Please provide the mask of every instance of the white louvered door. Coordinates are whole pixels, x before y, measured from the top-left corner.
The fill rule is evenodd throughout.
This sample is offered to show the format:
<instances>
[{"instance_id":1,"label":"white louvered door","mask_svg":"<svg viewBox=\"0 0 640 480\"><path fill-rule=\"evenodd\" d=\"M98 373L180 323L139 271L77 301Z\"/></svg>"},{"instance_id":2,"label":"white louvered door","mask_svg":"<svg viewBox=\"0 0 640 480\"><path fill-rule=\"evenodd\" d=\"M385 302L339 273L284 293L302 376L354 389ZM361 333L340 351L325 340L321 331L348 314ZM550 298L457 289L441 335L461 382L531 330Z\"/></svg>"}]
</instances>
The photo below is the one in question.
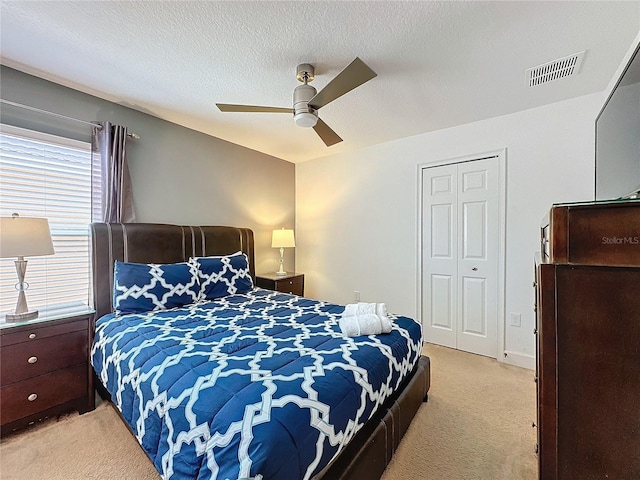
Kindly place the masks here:
<instances>
[{"instance_id":1,"label":"white louvered door","mask_svg":"<svg viewBox=\"0 0 640 480\"><path fill-rule=\"evenodd\" d=\"M498 184L498 166L497 157L423 169L422 186L423 203L422 234L423 243L422 258L422 318L426 341L495 358L497 354L499 221Z\"/></svg>"}]
</instances>

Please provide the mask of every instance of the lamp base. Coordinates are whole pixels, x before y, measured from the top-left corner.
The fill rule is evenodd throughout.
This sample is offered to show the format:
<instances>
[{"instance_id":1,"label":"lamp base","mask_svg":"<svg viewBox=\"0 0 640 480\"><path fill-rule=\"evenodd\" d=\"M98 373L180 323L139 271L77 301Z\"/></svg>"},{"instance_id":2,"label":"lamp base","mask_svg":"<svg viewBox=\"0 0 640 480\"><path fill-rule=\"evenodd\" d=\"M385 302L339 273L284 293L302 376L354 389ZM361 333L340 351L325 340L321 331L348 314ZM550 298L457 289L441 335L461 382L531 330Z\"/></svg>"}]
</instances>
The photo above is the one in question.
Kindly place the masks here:
<instances>
[{"instance_id":1,"label":"lamp base","mask_svg":"<svg viewBox=\"0 0 640 480\"><path fill-rule=\"evenodd\" d=\"M278 276L283 276L287 274L287 272L285 271L283 266L284 262L284 247L280 247L280 257L279 264L280 262L279 270L274 273Z\"/></svg>"},{"instance_id":2,"label":"lamp base","mask_svg":"<svg viewBox=\"0 0 640 480\"><path fill-rule=\"evenodd\" d=\"M39 314L38 310L28 312L20 313L7 313L5 317L6 322L16 322L30 320L37 318Z\"/></svg>"}]
</instances>

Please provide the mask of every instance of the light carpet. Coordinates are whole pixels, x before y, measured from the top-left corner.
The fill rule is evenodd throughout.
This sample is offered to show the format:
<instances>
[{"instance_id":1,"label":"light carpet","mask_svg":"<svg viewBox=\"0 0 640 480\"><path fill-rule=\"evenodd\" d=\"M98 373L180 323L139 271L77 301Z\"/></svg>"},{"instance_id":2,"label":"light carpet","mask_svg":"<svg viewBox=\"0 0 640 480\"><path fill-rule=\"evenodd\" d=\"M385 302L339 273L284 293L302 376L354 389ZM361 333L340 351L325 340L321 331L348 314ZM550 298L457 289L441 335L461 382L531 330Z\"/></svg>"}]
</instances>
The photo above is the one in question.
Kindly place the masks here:
<instances>
[{"instance_id":1,"label":"light carpet","mask_svg":"<svg viewBox=\"0 0 640 480\"><path fill-rule=\"evenodd\" d=\"M428 344L423 352L431 358L432 379L428 402L422 405L381 480L533 480L537 478L537 460L534 452L535 432L531 425L535 417L535 386L532 371L501 364L491 359ZM6 480L69 480L102 479L159 480L159 476L133 436L119 418L111 404L101 403L94 411L83 415L72 414L7 437L0 444L0 478Z\"/></svg>"}]
</instances>

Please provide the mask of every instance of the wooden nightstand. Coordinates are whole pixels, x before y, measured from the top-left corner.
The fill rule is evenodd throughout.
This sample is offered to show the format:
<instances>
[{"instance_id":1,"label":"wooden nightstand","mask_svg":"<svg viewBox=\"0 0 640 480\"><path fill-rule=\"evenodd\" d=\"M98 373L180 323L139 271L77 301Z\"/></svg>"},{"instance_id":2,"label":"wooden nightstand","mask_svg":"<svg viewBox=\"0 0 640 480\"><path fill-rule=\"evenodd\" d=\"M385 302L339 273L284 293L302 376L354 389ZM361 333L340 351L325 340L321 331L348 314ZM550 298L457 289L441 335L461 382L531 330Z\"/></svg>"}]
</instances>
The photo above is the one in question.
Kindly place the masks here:
<instances>
[{"instance_id":1,"label":"wooden nightstand","mask_svg":"<svg viewBox=\"0 0 640 480\"><path fill-rule=\"evenodd\" d=\"M292 272L287 272L287 275L277 275L274 273L265 273L256 275L256 284L258 287L301 296L304 296L304 274Z\"/></svg>"},{"instance_id":2,"label":"wooden nightstand","mask_svg":"<svg viewBox=\"0 0 640 480\"><path fill-rule=\"evenodd\" d=\"M81 414L94 408L93 380L89 361L90 335L94 310L86 306L72 309L53 309L41 310L38 319L7 324L3 316L0 322L0 433L5 434L44 419L77 410Z\"/></svg>"}]
</instances>

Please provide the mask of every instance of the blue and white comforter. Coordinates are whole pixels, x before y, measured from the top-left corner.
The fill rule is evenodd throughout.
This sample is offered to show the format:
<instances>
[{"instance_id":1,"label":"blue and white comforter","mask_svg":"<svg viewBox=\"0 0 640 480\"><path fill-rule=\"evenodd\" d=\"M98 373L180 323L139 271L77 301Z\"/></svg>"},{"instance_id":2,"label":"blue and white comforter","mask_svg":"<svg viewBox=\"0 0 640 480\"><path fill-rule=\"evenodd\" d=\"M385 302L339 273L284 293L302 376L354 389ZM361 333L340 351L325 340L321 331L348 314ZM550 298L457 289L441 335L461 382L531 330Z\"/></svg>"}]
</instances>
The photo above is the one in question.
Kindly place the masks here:
<instances>
[{"instance_id":1,"label":"blue and white comforter","mask_svg":"<svg viewBox=\"0 0 640 480\"><path fill-rule=\"evenodd\" d=\"M238 479L261 474L265 480L309 479L329 463L399 385L417 362L422 348L421 326L407 317L393 317L393 331L388 335L348 338L341 334L337 322L345 307L257 288L246 294L229 296L213 301L169 310L117 316L110 314L98 320L92 352L92 363L113 401L164 479Z\"/></svg>"}]
</instances>

